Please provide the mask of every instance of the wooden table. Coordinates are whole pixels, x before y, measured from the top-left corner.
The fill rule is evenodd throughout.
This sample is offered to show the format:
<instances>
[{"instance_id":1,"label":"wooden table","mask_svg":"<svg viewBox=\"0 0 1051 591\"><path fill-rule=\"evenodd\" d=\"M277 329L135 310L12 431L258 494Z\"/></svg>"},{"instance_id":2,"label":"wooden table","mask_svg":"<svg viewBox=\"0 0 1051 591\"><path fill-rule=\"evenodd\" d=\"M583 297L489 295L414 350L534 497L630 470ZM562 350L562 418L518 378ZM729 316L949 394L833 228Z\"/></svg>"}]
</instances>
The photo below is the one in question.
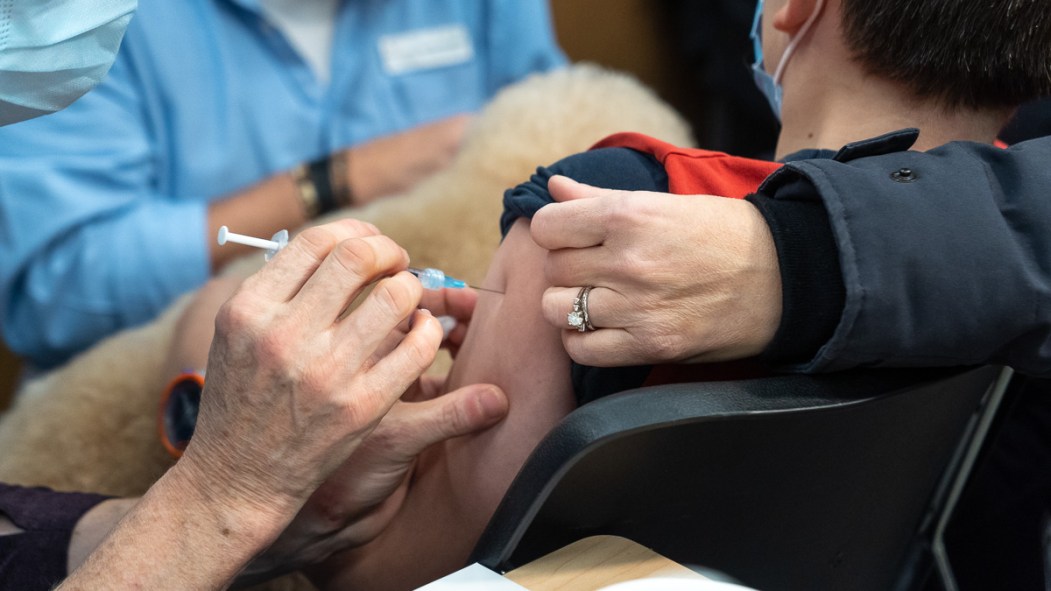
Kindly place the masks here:
<instances>
[{"instance_id":1,"label":"wooden table","mask_svg":"<svg viewBox=\"0 0 1051 591\"><path fill-rule=\"evenodd\" d=\"M704 579L701 575L630 540L615 536L593 536L576 542L509 572L504 576L531 591L551 591L555 590L588 591L620 582L648 577L667 576Z\"/></svg>"}]
</instances>

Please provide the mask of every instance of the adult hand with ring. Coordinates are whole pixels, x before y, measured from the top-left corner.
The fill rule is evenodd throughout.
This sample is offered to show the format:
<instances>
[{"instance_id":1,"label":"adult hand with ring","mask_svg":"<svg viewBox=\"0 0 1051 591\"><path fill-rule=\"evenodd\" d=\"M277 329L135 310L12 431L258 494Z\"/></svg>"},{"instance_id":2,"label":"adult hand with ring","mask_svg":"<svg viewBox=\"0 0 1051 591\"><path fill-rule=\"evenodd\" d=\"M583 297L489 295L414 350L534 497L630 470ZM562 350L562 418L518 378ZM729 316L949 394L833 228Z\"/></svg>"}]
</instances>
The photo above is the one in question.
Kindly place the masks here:
<instances>
[{"instance_id":1,"label":"adult hand with ring","mask_svg":"<svg viewBox=\"0 0 1051 591\"><path fill-rule=\"evenodd\" d=\"M568 353L578 364L608 366L669 362L720 361L758 355L773 338L781 318L781 287L778 261L770 231L759 211L743 200L701 195L695 196L609 190L588 186L558 175L549 180L548 189L557 202L541 208L531 220L531 235L536 243L549 251L544 271L551 286L543 296L544 317L553 325L563 329L562 339ZM571 314L579 309L581 321L585 310L590 325L570 325Z\"/></svg>"}]
</instances>

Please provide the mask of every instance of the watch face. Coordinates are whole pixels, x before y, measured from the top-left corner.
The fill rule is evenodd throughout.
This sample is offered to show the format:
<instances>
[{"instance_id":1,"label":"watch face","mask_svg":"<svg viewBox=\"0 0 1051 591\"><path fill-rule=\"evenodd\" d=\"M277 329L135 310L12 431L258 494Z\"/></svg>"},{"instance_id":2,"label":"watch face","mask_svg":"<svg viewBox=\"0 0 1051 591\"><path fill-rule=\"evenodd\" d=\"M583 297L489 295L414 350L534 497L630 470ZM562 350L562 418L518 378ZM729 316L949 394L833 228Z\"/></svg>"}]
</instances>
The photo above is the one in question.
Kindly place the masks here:
<instances>
[{"instance_id":1,"label":"watch face","mask_svg":"<svg viewBox=\"0 0 1051 591\"><path fill-rule=\"evenodd\" d=\"M203 388L203 379L197 374L188 374L176 379L169 387L167 398L163 403L161 408L160 425L162 442L172 455L179 456L188 444L194 432L200 405L201 395Z\"/></svg>"}]
</instances>

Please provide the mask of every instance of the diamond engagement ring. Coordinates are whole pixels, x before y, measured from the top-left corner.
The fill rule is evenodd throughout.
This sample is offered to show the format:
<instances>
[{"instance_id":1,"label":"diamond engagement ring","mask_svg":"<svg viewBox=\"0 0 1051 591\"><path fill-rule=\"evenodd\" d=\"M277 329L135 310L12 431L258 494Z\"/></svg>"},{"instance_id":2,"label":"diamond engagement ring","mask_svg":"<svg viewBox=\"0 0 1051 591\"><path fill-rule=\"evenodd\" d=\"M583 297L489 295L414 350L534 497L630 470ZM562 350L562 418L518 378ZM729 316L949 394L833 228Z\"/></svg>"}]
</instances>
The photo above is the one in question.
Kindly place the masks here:
<instances>
[{"instance_id":1,"label":"diamond engagement ring","mask_svg":"<svg viewBox=\"0 0 1051 591\"><path fill-rule=\"evenodd\" d=\"M581 332L585 332L596 329L590 320L588 310L588 296L594 286L586 286L582 288L573 302L573 309L567 316L567 321L570 328L574 328Z\"/></svg>"}]
</instances>

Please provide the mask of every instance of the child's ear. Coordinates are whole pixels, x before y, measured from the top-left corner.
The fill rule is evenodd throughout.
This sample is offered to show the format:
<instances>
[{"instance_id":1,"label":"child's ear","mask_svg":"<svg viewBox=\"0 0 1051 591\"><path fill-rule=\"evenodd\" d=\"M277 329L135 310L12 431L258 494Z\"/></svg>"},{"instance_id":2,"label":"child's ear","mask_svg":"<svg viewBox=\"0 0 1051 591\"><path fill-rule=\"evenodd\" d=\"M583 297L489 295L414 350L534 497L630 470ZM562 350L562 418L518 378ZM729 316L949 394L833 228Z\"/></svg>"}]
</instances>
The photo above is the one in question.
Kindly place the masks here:
<instances>
[{"instance_id":1,"label":"child's ear","mask_svg":"<svg viewBox=\"0 0 1051 591\"><path fill-rule=\"evenodd\" d=\"M818 0L786 0L782 7L775 12L772 23L774 28L790 36L794 36L817 8Z\"/></svg>"}]
</instances>

